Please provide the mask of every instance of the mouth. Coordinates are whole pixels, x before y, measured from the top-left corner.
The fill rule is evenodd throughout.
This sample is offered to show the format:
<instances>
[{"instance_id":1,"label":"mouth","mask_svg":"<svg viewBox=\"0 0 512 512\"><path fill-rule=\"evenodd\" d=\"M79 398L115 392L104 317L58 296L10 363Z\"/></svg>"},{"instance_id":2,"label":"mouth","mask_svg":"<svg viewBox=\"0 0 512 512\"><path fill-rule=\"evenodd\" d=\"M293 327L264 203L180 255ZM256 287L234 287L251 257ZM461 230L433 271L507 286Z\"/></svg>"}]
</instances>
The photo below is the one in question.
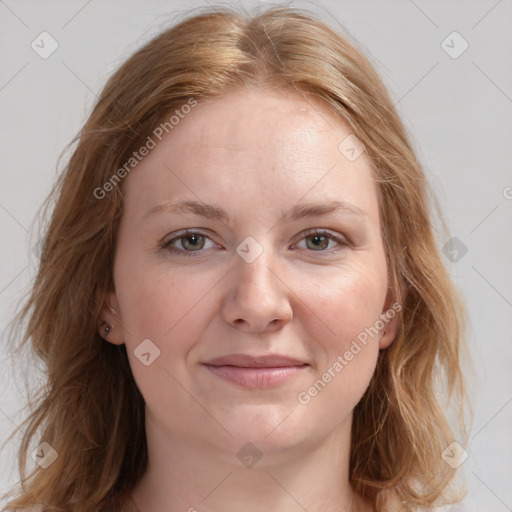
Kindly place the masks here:
<instances>
[{"instance_id":1,"label":"mouth","mask_svg":"<svg viewBox=\"0 0 512 512\"><path fill-rule=\"evenodd\" d=\"M278 356L274 355L255 357L242 354L233 354L212 359L203 364L211 373L224 380L246 388L267 388L276 386L284 382L296 377L305 371L310 365L302 361L285 356Z\"/></svg>"}]
</instances>

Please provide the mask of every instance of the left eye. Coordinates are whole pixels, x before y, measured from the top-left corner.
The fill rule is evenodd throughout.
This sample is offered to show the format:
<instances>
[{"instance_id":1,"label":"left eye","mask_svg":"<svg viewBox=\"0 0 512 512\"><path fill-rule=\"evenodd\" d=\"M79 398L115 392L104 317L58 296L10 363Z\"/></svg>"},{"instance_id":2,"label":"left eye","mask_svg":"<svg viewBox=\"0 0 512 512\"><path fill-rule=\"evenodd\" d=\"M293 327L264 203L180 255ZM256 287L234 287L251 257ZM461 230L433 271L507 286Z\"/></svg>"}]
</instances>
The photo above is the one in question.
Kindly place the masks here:
<instances>
[{"instance_id":1,"label":"left eye","mask_svg":"<svg viewBox=\"0 0 512 512\"><path fill-rule=\"evenodd\" d=\"M345 245L344 240L337 236L336 236L329 232L321 231L317 231L310 233L306 234L301 240L297 246L304 241L306 247L302 246L301 248L306 248L318 252L319 252L334 248L329 244L332 242L337 245Z\"/></svg>"}]
</instances>

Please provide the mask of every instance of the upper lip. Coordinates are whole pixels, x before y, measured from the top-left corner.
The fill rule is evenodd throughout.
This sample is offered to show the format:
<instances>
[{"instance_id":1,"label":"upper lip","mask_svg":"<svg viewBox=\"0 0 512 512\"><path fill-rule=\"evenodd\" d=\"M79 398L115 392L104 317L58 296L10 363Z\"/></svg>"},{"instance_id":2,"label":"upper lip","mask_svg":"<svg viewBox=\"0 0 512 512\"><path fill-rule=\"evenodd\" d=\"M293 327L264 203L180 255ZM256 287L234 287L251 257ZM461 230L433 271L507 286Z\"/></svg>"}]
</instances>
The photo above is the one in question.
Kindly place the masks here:
<instances>
[{"instance_id":1,"label":"upper lip","mask_svg":"<svg viewBox=\"0 0 512 512\"><path fill-rule=\"evenodd\" d=\"M203 364L214 366L231 366L255 368L270 368L279 367L302 366L308 364L302 361L287 356L275 355L253 356L242 354L231 354L214 358L207 361Z\"/></svg>"}]
</instances>

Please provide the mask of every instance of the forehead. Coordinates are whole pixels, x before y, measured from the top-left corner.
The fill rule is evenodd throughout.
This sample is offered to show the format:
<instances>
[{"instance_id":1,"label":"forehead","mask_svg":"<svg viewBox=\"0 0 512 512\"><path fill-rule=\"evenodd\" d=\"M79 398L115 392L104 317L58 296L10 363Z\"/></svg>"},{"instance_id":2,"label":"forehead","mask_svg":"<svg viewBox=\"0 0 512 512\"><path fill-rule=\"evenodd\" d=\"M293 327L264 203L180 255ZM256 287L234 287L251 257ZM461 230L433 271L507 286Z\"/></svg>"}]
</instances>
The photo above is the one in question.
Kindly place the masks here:
<instances>
[{"instance_id":1,"label":"forehead","mask_svg":"<svg viewBox=\"0 0 512 512\"><path fill-rule=\"evenodd\" d=\"M338 131L339 135L348 132L348 128L317 100L287 91L271 91L252 88L242 88L234 91L222 97L204 102L184 120L181 131L175 133L175 145L192 157L199 151L213 158L217 154L222 158L237 159L237 151L240 159L257 154L259 160L278 162L285 157L288 162L298 161L310 156L318 159L319 153L332 143L331 137L334 131Z\"/></svg>"},{"instance_id":2,"label":"forehead","mask_svg":"<svg viewBox=\"0 0 512 512\"><path fill-rule=\"evenodd\" d=\"M376 190L369 160L364 151L357 159L351 160L342 152L347 137L353 137L347 124L337 117L320 101L291 92L278 92L256 89L240 89L221 97L201 102L179 121L129 176L126 185L125 200L146 209L178 197L217 203L227 200L236 205L235 197L250 200L264 197L267 205L279 204L280 212L287 201L291 206L304 196L309 201L346 200L365 210L375 210ZM246 202L247 207L254 208L253 204Z\"/></svg>"},{"instance_id":3,"label":"forehead","mask_svg":"<svg viewBox=\"0 0 512 512\"><path fill-rule=\"evenodd\" d=\"M316 132L325 132L334 128L333 119L327 119L333 115L326 108L312 97L303 96L290 91L272 91L250 87L235 90L221 97L204 101L200 105L201 115L201 119L196 116L196 130L214 140L224 141L226 136L246 145L263 142L263 135L272 136L272 140L277 142L291 133L299 134L305 126ZM260 140L253 140L251 133L258 133ZM212 122L214 121L215 130L210 130ZM240 131L241 126L246 128Z\"/></svg>"}]
</instances>

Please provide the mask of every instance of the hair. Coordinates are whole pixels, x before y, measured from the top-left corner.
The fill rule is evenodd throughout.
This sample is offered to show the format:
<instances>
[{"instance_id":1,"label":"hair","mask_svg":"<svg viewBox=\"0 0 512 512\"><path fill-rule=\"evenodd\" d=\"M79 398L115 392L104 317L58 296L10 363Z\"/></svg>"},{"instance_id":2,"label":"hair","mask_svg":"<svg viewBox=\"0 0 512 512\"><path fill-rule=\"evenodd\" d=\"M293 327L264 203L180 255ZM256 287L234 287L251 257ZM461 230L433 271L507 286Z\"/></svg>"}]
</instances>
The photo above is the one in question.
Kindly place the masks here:
<instances>
[{"instance_id":1,"label":"hair","mask_svg":"<svg viewBox=\"0 0 512 512\"><path fill-rule=\"evenodd\" d=\"M307 100L321 101L364 144L375 178L389 272L389 285L401 305L399 333L388 349L381 350L372 382L353 412L350 470L352 488L384 511L384 497L391 492L411 509L450 501L455 473L440 455L454 439L464 445L465 439L457 436L445 414L445 400L456 405L455 425L464 433L465 389L461 366L464 346L464 309L440 257L431 224L431 192L408 135L384 85L362 49L312 13L288 7L276 7L251 15L227 8L214 8L194 13L159 34L130 56L108 80L87 120L73 142L74 148L45 205L53 211L44 234L38 271L31 292L16 317L17 326L24 323L20 347L30 340L31 350L45 366L45 384L39 388L32 410L22 425L27 425L19 451L20 488L4 510L17 510L42 503L45 511L74 511L119 510L147 467L144 401L131 372L125 346L104 342L96 328L105 295L113 289L113 258L117 231L123 210L122 182L111 184L115 174L147 140L164 119L187 102L219 98L240 87L256 86L271 91L293 91ZM26 461L30 443L48 442L59 455L47 469L36 467L27 475Z\"/></svg>"}]
</instances>

